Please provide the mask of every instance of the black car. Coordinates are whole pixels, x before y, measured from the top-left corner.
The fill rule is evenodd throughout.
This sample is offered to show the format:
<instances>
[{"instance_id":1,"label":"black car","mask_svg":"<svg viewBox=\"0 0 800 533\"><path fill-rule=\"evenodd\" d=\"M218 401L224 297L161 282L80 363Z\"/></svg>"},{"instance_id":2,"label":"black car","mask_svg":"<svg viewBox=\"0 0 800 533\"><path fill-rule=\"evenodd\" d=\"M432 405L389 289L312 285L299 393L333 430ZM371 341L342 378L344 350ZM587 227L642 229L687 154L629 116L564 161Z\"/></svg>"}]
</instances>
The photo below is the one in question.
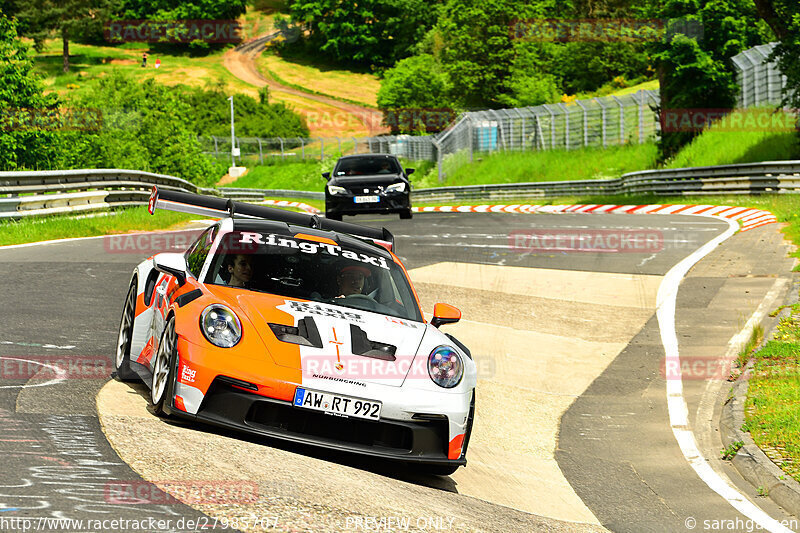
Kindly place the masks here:
<instances>
[{"instance_id":1,"label":"black car","mask_svg":"<svg viewBox=\"0 0 800 533\"><path fill-rule=\"evenodd\" d=\"M410 185L408 177L415 169L403 169L395 156L386 154L364 154L341 157L337 162L332 173L326 172L321 175L328 181L325 188L326 210L326 217L333 220L341 220L343 214L354 215L362 213L399 213L401 219L408 219L412 217L410 197Z\"/></svg>"}]
</instances>

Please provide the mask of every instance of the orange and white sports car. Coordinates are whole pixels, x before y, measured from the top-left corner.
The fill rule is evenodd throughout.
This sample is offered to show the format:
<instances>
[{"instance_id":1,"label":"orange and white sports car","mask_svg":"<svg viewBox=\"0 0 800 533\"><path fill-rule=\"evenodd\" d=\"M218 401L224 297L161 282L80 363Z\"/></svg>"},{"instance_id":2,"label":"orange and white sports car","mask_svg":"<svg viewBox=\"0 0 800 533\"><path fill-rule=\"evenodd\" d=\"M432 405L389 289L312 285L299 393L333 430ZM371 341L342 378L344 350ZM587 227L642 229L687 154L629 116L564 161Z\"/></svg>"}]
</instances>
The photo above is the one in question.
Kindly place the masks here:
<instances>
[{"instance_id":1,"label":"orange and white sports car","mask_svg":"<svg viewBox=\"0 0 800 533\"><path fill-rule=\"evenodd\" d=\"M154 188L150 203L150 213L159 208L223 217L203 232L184 254L162 253L146 259L134 269L123 311L114 365L119 379L141 379L150 387L154 412L166 416L177 416L275 438L421 465L431 473L448 475L464 464L474 414L476 366L465 346L438 327L459 320L460 312L452 306L437 303L430 323L425 320L416 294L400 261L392 252L393 238L390 232L283 210Z\"/></svg>"}]
</instances>

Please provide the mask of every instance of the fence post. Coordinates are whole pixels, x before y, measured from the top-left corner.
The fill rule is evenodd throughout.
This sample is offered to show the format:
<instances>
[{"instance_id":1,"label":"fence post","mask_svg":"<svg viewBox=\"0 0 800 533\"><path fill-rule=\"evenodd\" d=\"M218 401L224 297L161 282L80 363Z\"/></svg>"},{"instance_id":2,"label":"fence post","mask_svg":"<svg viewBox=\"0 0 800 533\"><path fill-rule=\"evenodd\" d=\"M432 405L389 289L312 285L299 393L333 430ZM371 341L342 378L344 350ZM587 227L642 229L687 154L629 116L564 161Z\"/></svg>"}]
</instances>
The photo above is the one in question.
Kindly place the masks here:
<instances>
[{"instance_id":1,"label":"fence post","mask_svg":"<svg viewBox=\"0 0 800 533\"><path fill-rule=\"evenodd\" d=\"M640 90L637 94L639 95L639 144L643 144L644 140L644 90Z\"/></svg>"},{"instance_id":2,"label":"fence post","mask_svg":"<svg viewBox=\"0 0 800 533\"><path fill-rule=\"evenodd\" d=\"M263 164L263 157L262 142L260 138L256 138L259 146L259 158L260 164L264 165Z\"/></svg>"},{"instance_id":3,"label":"fence post","mask_svg":"<svg viewBox=\"0 0 800 533\"><path fill-rule=\"evenodd\" d=\"M305 160L305 143L303 138L297 138L300 140L301 146L301 156L302 160Z\"/></svg>"},{"instance_id":4,"label":"fence post","mask_svg":"<svg viewBox=\"0 0 800 533\"><path fill-rule=\"evenodd\" d=\"M601 98L595 98L595 100L601 108L601 129L602 145L605 149L607 145L606 132L607 125L606 114L606 107Z\"/></svg>"},{"instance_id":5,"label":"fence post","mask_svg":"<svg viewBox=\"0 0 800 533\"><path fill-rule=\"evenodd\" d=\"M438 182L441 184L444 180L443 168L442 167L443 162L441 146L436 140L433 140L433 144L436 150L436 155L438 174Z\"/></svg>"},{"instance_id":6,"label":"fence post","mask_svg":"<svg viewBox=\"0 0 800 533\"><path fill-rule=\"evenodd\" d=\"M584 105L580 101L576 99L575 102L582 110L583 114L583 130L584 146L588 146L588 120L587 111Z\"/></svg>"},{"instance_id":7,"label":"fence post","mask_svg":"<svg viewBox=\"0 0 800 533\"><path fill-rule=\"evenodd\" d=\"M615 95L611 95L611 96L619 106L620 116L619 121L620 119L619 144L623 144L625 135L624 124L624 106L620 100Z\"/></svg>"},{"instance_id":8,"label":"fence post","mask_svg":"<svg viewBox=\"0 0 800 533\"><path fill-rule=\"evenodd\" d=\"M356 137L353 137L354 143L353 155L358 153L357 149L358 141Z\"/></svg>"},{"instance_id":9,"label":"fence post","mask_svg":"<svg viewBox=\"0 0 800 533\"><path fill-rule=\"evenodd\" d=\"M218 157L218 143L217 138L216 136L212 136L212 138L214 142L214 151L215 157Z\"/></svg>"},{"instance_id":10,"label":"fence post","mask_svg":"<svg viewBox=\"0 0 800 533\"><path fill-rule=\"evenodd\" d=\"M565 120L565 149L568 150L570 149L569 144L570 139L569 130L569 113L564 103L559 103L559 105L564 112Z\"/></svg>"},{"instance_id":11,"label":"fence post","mask_svg":"<svg viewBox=\"0 0 800 533\"><path fill-rule=\"evenodd\" d=\"M550 133L551 141L550 150L555 149L555 113L545 104L545 110L549 113L550 117Z\"/></svg>"},{"instance_id":12,"label":"fence post","mask_svg":"<svg viewBox=\"0 0 800 533\"><path fill-rule=\"evenodd\" d=\"M281 157L282 161L285 160L284 146L284 142L283 138L279 138L280 144Z\"/></svg>"},{"instance_id":13,"label":"fence post","mask_svg":"<svg viewBox=\"0 0 800 533\"><path fill-rule=\"evenodd\" d=\"M469 154L469 159L470 163L473 163L473 129L472 122L471 118L468 118L467 123L468 138Z\"/></svg>"},{"instance_id":14,"label":"fence post","mask_svg":"<svg viewBox=\"0 0 800 533\"><path fill-rule=\"evenodd\" d=\"M342 153L341 142L341 138L337 137L336 137L338 145L338 151L339 155L343 155Z\"/></svg>"},{"instance_id":15,"label":"fence post","mask_svg":"<svg viewBox=\"0 0 800 533\"><path fill-rule=\"evenodd\" d=\"M324 159L324 138L320 137L321 149L320 161L323 161Z\"/></svg>"}]
</instances>

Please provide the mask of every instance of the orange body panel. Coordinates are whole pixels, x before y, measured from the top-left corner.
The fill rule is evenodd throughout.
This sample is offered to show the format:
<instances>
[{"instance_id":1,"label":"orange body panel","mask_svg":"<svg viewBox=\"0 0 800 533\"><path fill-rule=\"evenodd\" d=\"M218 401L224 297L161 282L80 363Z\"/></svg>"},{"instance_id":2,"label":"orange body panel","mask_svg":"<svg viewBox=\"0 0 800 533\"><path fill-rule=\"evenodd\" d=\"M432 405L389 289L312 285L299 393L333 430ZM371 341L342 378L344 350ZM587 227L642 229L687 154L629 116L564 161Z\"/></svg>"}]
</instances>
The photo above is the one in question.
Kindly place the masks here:
<instances>
[{"instance_id":1,"label":"orange body panel","mask_svg":"<svg viewBox=\"0 0 800 533\"><path fill-rule=\"evenodd\" d=\"M465 437L464 433L460 435L458 435L450 441L448 455L448 459L452 460L459 459L461 455L463 443Z\"/></svg>"}]
</instances>

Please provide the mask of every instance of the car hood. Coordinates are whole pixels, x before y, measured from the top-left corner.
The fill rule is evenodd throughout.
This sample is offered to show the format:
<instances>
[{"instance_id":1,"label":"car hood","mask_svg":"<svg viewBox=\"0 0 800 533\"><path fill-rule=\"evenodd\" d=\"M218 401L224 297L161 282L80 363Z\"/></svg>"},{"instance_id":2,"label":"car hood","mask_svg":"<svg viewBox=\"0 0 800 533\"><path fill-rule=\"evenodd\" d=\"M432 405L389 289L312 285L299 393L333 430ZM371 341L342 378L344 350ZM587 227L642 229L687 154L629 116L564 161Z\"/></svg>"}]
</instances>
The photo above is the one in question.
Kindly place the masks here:
<instances>
[{"instance_id":1,"label":"car hood","mask_svg":"<svg viewBox=\"0 0 800 533\"><path fill-rule=\"evenodd\" d=\"M263 342L267 356L276 364L287 368L302 369L304 383L320 380L346 380L364 383L377 383L394 386L401 386L411 368L425 332L425 324L360 310L315 302L297 300L269 294L244 291L236 291L234 298L237 310L252 326ZM307 346L279 340L270 328L269 323L296 326L301 319L311 319L318 332L321 347ZM369 341L393 346L395 360L387 360L368 355L354 353L354 348L363 343L364 335ZM252 332L243 331L244 335Z\"/></svg>"}]
</instances>

